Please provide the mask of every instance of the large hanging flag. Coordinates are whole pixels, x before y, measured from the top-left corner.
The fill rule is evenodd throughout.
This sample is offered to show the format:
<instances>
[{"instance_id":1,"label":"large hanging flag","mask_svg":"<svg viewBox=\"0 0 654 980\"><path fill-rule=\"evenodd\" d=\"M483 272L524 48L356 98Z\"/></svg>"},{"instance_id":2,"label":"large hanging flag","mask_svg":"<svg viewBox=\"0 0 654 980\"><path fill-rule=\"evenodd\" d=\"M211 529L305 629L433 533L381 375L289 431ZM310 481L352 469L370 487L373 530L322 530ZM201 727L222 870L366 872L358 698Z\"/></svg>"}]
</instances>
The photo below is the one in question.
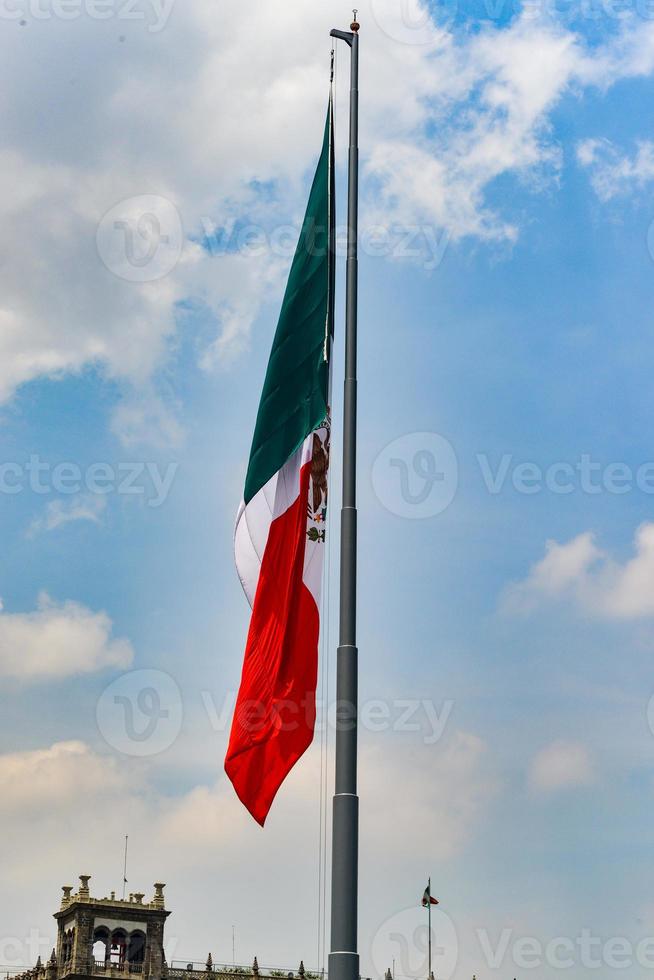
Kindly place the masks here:
<instances>
[{"instance_id":1,"label":"large hanging flag","mask_svg":"<svg viewBox=\"0 0 654 980\"><path fill-rule=\"evenodd\" d=\"M248 466L243 502L238 513L235 536L235 554L238 573L252 611L242 674L225 765L239 798L262 827L274 798L284 779L312 742L316 715L315 701L318 667L319 613L327 508L327 481L330 445L329 393L334 287L334 188L332 107L331 98L323 144L282 306L265 379Z\"/></svg>"}]
</instances>

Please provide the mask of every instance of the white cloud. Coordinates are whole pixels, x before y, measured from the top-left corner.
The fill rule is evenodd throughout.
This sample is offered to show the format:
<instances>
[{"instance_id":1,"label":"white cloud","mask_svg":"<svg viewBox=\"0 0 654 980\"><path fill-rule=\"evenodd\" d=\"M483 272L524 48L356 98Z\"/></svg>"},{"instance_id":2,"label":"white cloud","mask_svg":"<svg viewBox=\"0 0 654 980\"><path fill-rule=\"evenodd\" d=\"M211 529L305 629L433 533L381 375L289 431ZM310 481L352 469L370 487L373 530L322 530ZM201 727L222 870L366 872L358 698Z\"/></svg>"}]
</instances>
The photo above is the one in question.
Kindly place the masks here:
<instances>
[{"instance_id":1,"label":"white cloud","mask_svg":"<svg viewBox=\"0 0 654 980\"><path fill-rule=\"evenodd\" d=\"M32 536L43 531L52 531L73 522L82 521L99 524L106 507L106 497L98 495L77 495L68 500L60 499L53 500L46 506L44 515L34 520L28 530L28 535Z\"/></svg>"},{"instance_id":2,"label":"white cloud","mask_svg":"<svg viewBox=\"0 0 654 980\"><path fill-rule=\"evenodd\" d=\"M148 376L164 356L166 339L174 332L173 304L184 293L172 277L153 283L127 283L116 278L100 261L95 248L95 228L107 204L128 195L133 186L125 177L110 179L104 174L84 172L72 165L51 166L31 159L23 149L0 153L0 181L6 192L0 195L0 218L3 230L0 248L3 252L2 305L0 312L0 400L7 400L17 385L43 375L57 377L90 364L100 366L112 377L124 378L135 384ZM16 197L8 189L25 181L30 191Z\"/></svg>"},{"instance_id":3,"label":"white cloud","mask_svg":"<svg viewBox=\"0 0 654 980\"><path fill-rule=\"evenodd\" d=\"M590 569L602 555L595 545L594 534L586 531L563 545L551 540L546 542L544 557L532 567L526 579L509 587L504 597L503 604L505 609L510 612L529 612L547 600L571 596L579 601L587 591Z\"/></svg>"},{"instance_id":4,"label":"white cloud","mask_svg":"<svg viewBox=\"0 0 654 980\"><path fill-rule=\"evenodd\" d=\"M621 154L609 140L589 139L577 144L577 158L580 164L589 171L592 186L601 201L607 201L616 196L628 194L641 189L654 179L654 143L650 141L638 141L635 154L631 157Z\"/></svg>"},{"instance_id":5,"label":"white cloud","mask_svg":"<svg viewBox=\"0 0 654 980\"><path fill-rule=\"evenodd\" d=\"M220 228L237 218L284 222L301 218L300 180L315 159L325 105L326 37L334 18L331 9L292 0L280 7L260 1L248 7L226 0L218 18L206 0L191 0L175 7L164 30L151 35L145 22L130 24L126 43L116 50L116 24L84 17L21 28L11 21L0 38L0 90L9 91L20 74L20 91L0 103L0 119L6 148L0 154L0 401L7 401L21 384L43 376L57 378L92 365L120 384L126 402L114 419L114 430L129 443L149 437L175 442L181 438L175 401L157 391L156 380L177 348L177 303L190 297L206 310L201 336L191 341L203 369L224 365L247 347L252 324L263 304L278 297L288 262L266 250L256 257L230 254L210 257L200 245L203 218ZM456 37L429 21L426 7L415 5L421 44L412 37L397 39L397 0L375 0L374 11L360 11L367 25L363 83L366 93L361 140L365 170L373 183L364 193L370 220L437 226L455 239L467 236L513 242L519 230L514 216L501 215L487 201L493 180L508 173L533 182L556 180L562 152L550 132L550 113L565 93L589 86L605 88L620 78L651 73L654 62L654 25L629 22L604 45L588 47L579 35L554 23L521 16L507 27L490 26ZM180 215L186 241L179 262L165 277L148 282L120 279L99 259L96 243L97 224L123 201L126 214L136 215L134 199L145 198L157 221L172 209ZM339 141L344 134L346 51L339 52ZM51 93L48 119L33 127L35 92ZM134 232L143 248L151 244L145 225ZM287 44L302 22L303 45ZM93 76L77 64L82 49ZM161 214L151 201L163 199Z\"/></svg>"},{"instance_id":6,"label":"white cloud","mask_svg":"<svg viewBox=\"0 0 654 980\"><path fill-rule=\"evenodd\" d=\"M577 742L557 741L545 747L533 758L529 768L529 784L532 791L546 793L575 787L592 785L595 780L595 774L589 751L583 744Z\"/></svg>"},{"instance_id":7,"label":"white cloud","mask_svg":"<svg viewBox=\"0 0 654 980\"><path fill-rule=\"evenodd\" d=\"M435 222L448 230L454 239L466 236L514 241L519 229L488 208L485 198L488 186L499 175L509 173L533 177L556 176L560 165L560 150L550 139L548 114L576 78L584 56L574 33L522 17L506 30L485 29L462 42L447 38L433 54L431 78L425 82L425 105L421 128L429 127L436 134L429 139L414 130L401 140L380 138L373 147L366 170L380 180L381 212L391 210L391 216L409 223Z\"/></svg>"},{"instance_id":8,"label":"white cloud","mask_svg":"<svg viewBox=\"0 0 654 980\"><path fill-rule=\"evenodd\" d=\"M69 601L58 605L45 594L39 597L36 611L26 613L10 613L5 611L0 602L0 676L26 681L65 677L93 672L108 667L128 668L133 658L133 650L127 639L112 639L112 622L106 613L92 611L80 604Z\"/></svg>"},{"instance_id":9,"label":"white cloud","mask_svg":"<svg viewBox=\"0 0 654 980\"><path fill-rule=\"evenodd\" d=\"M238 962L250 962L256 952L261 962L294 964L302 955L308 964L315 955L317 836L319 814L320 748L316 744L283 785L264 832L247 814L224 776L209 786L186 787L175 793L156 787L157 761L103 755L88 745L75 742L0 757L3 831L13 845L3 857L4 880L12 892L12 904L5 911L5 934L23 936L36 923L47 936L49 915L56 908L58 885L73 881L77 873L93 874L92 893L102 895L119 886L122 875L122 845L126 832L130 834L129 889L149 890L155 880L168 881L167 900L175 915L166 928L170 958L201 958L211 948L217 962L231 958L231 922L237 923ZM473 735L457 732L436 746L392 745L385 751L361 751L362 853L367 891L379 897L391 876L397 893L387 895L372 915L362 907L362 935L375 933L379 911L393 909L416 889L415 879L427 855L444 861L461 852L476 832L495 787L492 762L483 743ZM280 930L277 917L252 914L269 906L272 887L275 901L294 925L293 934ZM198 902L210 902L217 921L228 924L208 934L206 920L197 915ZM402 847L389 851L388 839L402 840ZM56 847L35 847L39 840L54 840ZM230 881L230 888L216 890L216 880ZM256 875L244 873L243 868L256 868ZM369 949L362 943L364 963Z\"/></svg>"},{"instance_id":10,"label":"white cloud","mask_svg":"<svg viewBox=\"0 0 654 980\"><path fill-rule=\"evenodd\" d=\"M49 812L70 810L72 800L94 799L96 806L104 799L125 791L126 781L113 759L100 759L82 741L60 742L46 749L0 755L0 784L4 787L0 797L0 810L5 816L13 814L23 821L38 814L45 806Z\"/></svg>"},{"instance_id":11,"label":"white cloud","mask_svg":"<svg viewBox=\"0 0 654 980\"><path fill-rule=\"evenodd\" d=\"M185 436L184 429L175 413L177 405L159 396L149 384L136 390L128 391L115 410L111 423L112 431L126 448L133 449L143 446L162 448L179 448L183 443Z\"/></svg>"},{"instance_id":12,"label":"white cloud","mask_svg":"<svg viewBox=\"0 0 654 980\"><path fill-rule=\"evenodd\" d=\"M603 590L600 582L600 598L606 601L609 615L627 619L643 617L650 617L654 615L654 523L645 523L638 528L635 537L635 556L622 565L609 562L607 570L607 583Z\"/></svg>"},{"instance_id":13,"label":"white cloud","mask_svg":"<svg viewBox=\"0 0 654 980\"><path fill-rule=\"evenodd\" d=\"M181 216L186 234L198 231L202 215L212 216L219 225L228 211L252 198L251 180L297 179L313 156L321 128L312 124L325 94L318 69L307 87L296 62L285 68L262 29L246 30L244 12L234 4L234 29L222 30L223 17L216 19L203 2L192 2L175 30L171 22L157 37L157 60L148 55L153 43L145 28L131 32L121 69L103 53L116 28L103 22L49 22L49 33L32 37L31 78L24 77L25 103L0 104L0 120L12 132L11 148L0 155L0 234L2 303L0 309L0 401L6 401L21 383L43 376L58 378L92 364L125 387L128 404L115 419L114 429L130 443L142 437L143 425L134 421L137 411L155 419L154 433L176 441L180 436L169 406L150 397L140 410L140 391L167 361L176 329L175 304L190 295L208 304L227 354L235 316L245 337L262 299L267 299L269 255L237 262L233 257L212 258L187 239L180 260L170 273L153 281L126 281L99 258L95 232L106 213L112 220L121 201L126 219L137 217L138 200L170 202ZM30 100L43 84L63 86L57 100L67 105L67 113L58 115L56 136L49 127L39 134L17 117L34 118ZM100 85L69 86L70 45L86 52ZM7 30L0 40L0 71L7 81L24 62ZM259 71L246 73L238 98L221 76L230 61L259 65ZM296 122L293 136L278 140L280 102ZM149 230L146 226L136 244L147 249ZM46 81L43 76L44 59L51 62Z\"/></svg>"},{"instance_id":14,"label":"white cloud","mask_svg":"<svg viewBox=\"0 0 654 980\"><path fill-rule=\"evenodd\" d=\"M423 746L411 753L411 763L403 753L385 751L384 746L363 756L361 763L362 798L381 801L364 832L371 837L371 846L386 847L389 840L411 841L411 848L417 853L429 853L438 860L449 860L464 849L497 790L497 777L489 766L488 747L482 739L470 733L455 731L451 736L431 747ZM395 793L388 789L394 786L402 786L401 792Z\"/></svg>"},{"instance_id":15,"label":"white cloud","mask_svg":"<svg viewBox=\"0 0 654 980\"><path fill-rule=\"evenodd\" d=\"M645 523L636 530L634 542L635 555L623 563L615 561L596 545L592 532L586 532L563 544L547 541L545 556L533 566L525 580L510 587L504 596L503 605L507 612L527 613L555 599L568 600L588 616L600 619L628 620L654 617L654 523Z\"/></svg>"},{"instance_id":16,"label":"white cloud","mask_svg":"<svg viewBox=\"0 0 654 980\"><path fill-rule=\"evenodd\" d=\"M447 860L460 852L474 833L481 814L496 791L497 782L488 765L488 748L481 739L469 733L457 731L435 746L423 746L411 752L409 766L407 753L396 746L362 750L360 760L361 794L372 806L375 817L364 817L367 847L386 847L388 840L398 837L410 842L413 854L425 849L439 859ZM227 834L244 841L250 836L250 823L243 821L243 813L229 785L223 779L214 787L198 787L176 803L171 803L162 819L161 831L166 849L184 846L190 861L192 851L202 862L208 850L220 846ZM281 807L276 800L269 821L272 826L280 819L287 820L287 809L293 810L297 821L311 820L311 811L315 808L319 758L317 751L304 758L280 792ZM401 794L388 793L388 786L402 786Z\"/></svg>"},{"instance_id":17,"label":"white cloud","mask_svg":"<svg viewBox=\"0 0 654 980\"><path fill-rule=\"evenodd\" d=\"M621 32L593 49L579 35L548 18L536 18L526 13L501 30L490 26L462 39L441 34L422 48L428 71L421 77L422 118L401 137L384 137L382 128L376 133L366 165L368 174L379 180L379 207L375 215L378 222L399 220L412 226L431 221L448 231L453 240L468 236L514 242L520 228L487 205L488 190L495 178L512 173L535 187L557 181L562 163L562 149L551 135L551 112L566 94L583 92L586 88L607 89L619 79L650 74L654 68L654 26L625 22ZM644 177L649 167L649 152L645 144L635 169Z\"/></svg>"}]
</instances>

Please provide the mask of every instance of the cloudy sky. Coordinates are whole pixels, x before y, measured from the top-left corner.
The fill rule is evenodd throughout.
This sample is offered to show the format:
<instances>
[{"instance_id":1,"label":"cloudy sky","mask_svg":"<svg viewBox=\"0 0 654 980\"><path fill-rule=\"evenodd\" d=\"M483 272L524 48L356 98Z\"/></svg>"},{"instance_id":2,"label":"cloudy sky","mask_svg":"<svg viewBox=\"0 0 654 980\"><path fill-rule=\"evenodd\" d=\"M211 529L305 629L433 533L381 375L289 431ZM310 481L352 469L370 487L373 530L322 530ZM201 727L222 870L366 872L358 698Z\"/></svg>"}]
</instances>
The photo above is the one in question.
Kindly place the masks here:
<instances>
[{"instance_id":1,"label":"cloudy sky","mask_svg":"<svg viewBox=\"0 0 654 980\"><path fill-rule=\"evenodd\" d=\"M442 906L435 917L438 977L612 977L620 970L639 980L654 969L654 897L651 886L654 792L654 457L652 384L654 273L654 8L648 0L362 0L362 159L360 573L362 863L360 940L364 976L377 977L394 960L397 980L424 975L424 916L417 906L429 873ZM263 833L237 803L221 771L249 613L232 565L232 532L271 335L321 138L327 94L331 26L347 27L351 12L332 3L184 0L6 0L0 4L0 598L0 817L3 842L0 905L0 964L16 966L50 950L60 886L87 872L98 896L120 888L124 835L130 834L129 889L149 892L155 880L167 881L169 959L231 961L234 925L237 961L322 966L321 799L333 677L321 692L325 732L285 785ZM347 52L338 50L336 84L339 191L345 180ZM324 650L334 646L337 551L332 547Z\"/></svg>"}]
</instances>

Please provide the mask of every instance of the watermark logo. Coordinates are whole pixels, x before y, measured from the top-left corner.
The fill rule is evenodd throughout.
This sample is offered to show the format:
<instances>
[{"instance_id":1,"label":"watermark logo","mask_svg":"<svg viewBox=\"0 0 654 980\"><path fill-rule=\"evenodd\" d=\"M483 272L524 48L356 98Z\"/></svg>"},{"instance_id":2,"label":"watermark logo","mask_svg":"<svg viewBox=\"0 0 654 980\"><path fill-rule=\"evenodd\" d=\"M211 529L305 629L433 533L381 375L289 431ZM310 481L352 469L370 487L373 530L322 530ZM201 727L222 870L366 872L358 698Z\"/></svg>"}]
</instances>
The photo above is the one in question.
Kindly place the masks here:
<instances>
[{"instance_id":1,"label":"watermark logo","mask_svg":"<svg viewBox=\"0 0 654 980\"><path fill-rule=\"evenodd\" d=\"M489 969L494 971L507 969L525 971L548 969L560 971L598 970L602 969L623 970L637 966L650 970L654 965L654 940L649 936L635 942L625 937L618 936L603 938L593 933L591 929L583 928L577 936L556 936L544 941L536 936L520 936L508 927L503 929L496 939L487 929L476 929L476 935L480 953Z\"/></svg>"},{"instance_id":2,"label":"watermark logo","mask_svg":"<svg viewBox=\"0 0 654 980\"><path fill-rule=\"evenodd\" d=\"M96 21L103 21L113 19L123 22L141 22L146 24L149 33L159 33L165 28L168 22L175 0L0 0L0 20L18 21L22 27L32 21L42 21L59 20L68 22L86 18Z\"/></svg>"},{"instance_id":3,"label":"watermark logo","mask_svg":"<svg viewBox=\"0 0 654 980\"><path fill-rule=\"evenodd\" d=\"M38 928L31 928L28 935L22 938L15 936L0 936L0 975L4 972L3 967L11 968L11 972L17 972L22 969L32 969L28 964L34 964L40 956L45 959L53 945L53 936L49 934L42 934Z\"/></svg>"},{"instance_id":4,"label":"watermark logo","mask_svg":"<svg viewBox=\"0 0 654 980\"><path fill-rule=\"evenodd\" d=\"M585 495L594 496L605 494L620 496L636 492L649 496L654 496L654 460L633 463L597 460L591 453L581 452L577 458L541 463L521 459L508 452L499 456L477 453L466 461L465 471L470 485L493 497L515 494L528 497L549 494L559 496ZM455 498L459 485L459 470L457 453L449 441L436 433L418 432L405 435L386 446L377 457L372 468L372 484L378 499L392 514L409 519L431 518L445 511Z\"/></svg>"},{"instance_id":5,"label":"watermark logo","mask_svg":"<svg viewBox=\"0 0 654 980\"><path fill-rule=\"evenodd\" d=\"M450 240L449 230L432 224L394 224L388 226L377 224L361 225L358 236L359 254L375 259L380 258L396 261L406 260L419 264L426 273L434 273L443 263ZM289 261L294 257L302 229L300 225L284 224L269 228L259 224L248 223L219 227L207 216L201 218L203 248L212 256L237 255L247 258L259 258L270 255ZM325 227L315 224L306 235L303 246L311 257L322 257L327 253ZM348 244L348 226L336 225L334 240L335 253L339 257L346 257Z\"/></svg>"},{"instance_id":6,"label":"watermark logo","mask_svg":"<svg viewBox=\"0 0 654 980\"><path fill-rule=\"evenodd\" d=\"M99 256L109 271L123 280L142 283L155 281L165 277L175 268L182 254L184 242L183 226L179 212L173 203L164 197L153 195L141 195L121 201L105 213L98 226L96 241Z\"/></svg>"},{"instance_id":7,"label":"watermark logo","mask_svg":"<svg viewBox=\"0 0 654 980\"><path fill-rule=\"evenodd\" d=\"M518 461L509 453L505 453L496 463L485 454L477 454L476 459L485 489L491 496L497 496L509 488L521 495L531 496L546 492L551 494L565 496L577 493L593 496L604 494L623 495L636 490L649 495L654 494L654 461L647 461L635 467L627 463L616 461L605 463L593 459L590 453L582 453L576 461L555 461L544 467L532 461Z\"/></svg>"},{"instance_id":8,"label":"watermark logo","mask_svg":"<svg viewBox=\"0 0 654 980\"><path fill-rule=\"evenodd\" d=\"M375 493L384 507L395 515L410 519L423 519L433 517L444 512L454 500L458 486L458 461L452 445L442 435L426 432L419 432L405 435L388 444L377 457L372 470L372 482Z\"/></svg>"},{"instance_id":9,"label":"watermark logo","mask_svg":"<svg viewBox=\"0 0 654 980\"><path fill-rule=\"evenodd\" d=\"M478 0L475 6L475 19L497 23L506 22L517 16L531 20L554 19L560 23L568 24L581 20L596 22L601 20L622 21L635 16L650 22L654 17L654 3L650 0ZM407 45L422 46L437 46L442 39L442 29L450 27L458 16L467 21L473 14L470 8L460 4L458 0L371 0L371 10L377 26L391 40Z\"/></svg>"},{"instance_id":10,"label":"watermark logo","mask_svg":"<svg viewBox=\"0 0 654 980\"><path fill-rule=\"evenodd\" d=\"M174 679L166 673L158 670L145 669L128 672L117 679L103 692L97 704L96 715L98 729L107 744L124 755L135 757L148 757L160 754L172 746L181 732L183 720L183 707L180 689Z\"/></svg>"},{"instance_id":11,"label":"watermark logo","mask_svg":"<svg viewBox=\"0 0 654 980\"><path fill-rule=\"evenodd\" d=\"M429 930L426 911L417 906L405 909L386 920L378 929L372 941L370 953L376 976L383 977L391 964L395 962L396 974L404 978L423 978L428 976ZM432 973L439 980L450 980L455 971L458 958L458 937L453 921L440 907L432 911L431 922Z\"/></svg>"},{"instance_id":12,"label":"watermark logo","mask_svg":"<svg viewBox=\"0 0 654 980\"><path fill-rule=\"evenodd\" d=\"M372 0L371 9L375 22L385 35L395 41L409 45L422 46L433 45L438 39L439 35L436 24L440 27L450 22L456 15L458 8L458 0L439 0L433 3L428 3L423 0Z\"/></svg>"},{"instance_id":13,"label":"watermark logo","mask_svg":"<svg viewBox=\"0 0 654 980\"><path fill-rule=\"evenodd\" d=\"M38 454L32 454L27 461L0 461L0 495L14 496L27 491L40 496L58 495L73 496L86 493L99 498L114 494L121 496L139 496L152 508L159 508L165 503L172 489L179 467L178 463L169 463L164 466L154 462L136 461L127 461L115 463L93 462L83 467L71 460L54 463L44 459Z\"/></svg>"},{"instance_id":14,"label":"watermark logo","mask_svg":"<svg viewBox=\"0 0 654 980\"><path fill-rule=\"evenodd\" d=\"M357 718L360 729L377 734L388 731L419 736L425 745L432 746L442 739L456 703L450 698L438 705L430 699L398 698L393 700L367 699L358 705ZM326 702L310 693L299 701L276 700L273 705L255 701L244 703L240 709L240 722L254 737L266 728L274 727L278 731L291 732L314 725L316 733L337 731L352 724L351 714L344 720L338 711L338 701ZM203 690L201 697L212 732L221 733L229 728L236 705L236 691L229 691L218 701L210 691Z\"/></svg>"}]
</instances>

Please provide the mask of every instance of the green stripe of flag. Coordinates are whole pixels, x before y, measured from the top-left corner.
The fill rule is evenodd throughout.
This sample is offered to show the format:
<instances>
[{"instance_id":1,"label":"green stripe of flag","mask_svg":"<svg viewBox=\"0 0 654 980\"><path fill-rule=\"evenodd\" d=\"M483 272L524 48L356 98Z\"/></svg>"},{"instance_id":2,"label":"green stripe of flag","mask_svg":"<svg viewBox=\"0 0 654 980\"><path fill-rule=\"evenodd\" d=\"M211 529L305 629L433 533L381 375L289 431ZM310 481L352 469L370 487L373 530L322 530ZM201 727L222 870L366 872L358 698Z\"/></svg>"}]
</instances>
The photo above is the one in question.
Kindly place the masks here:
<instances>
[{"instance_id":1,"label":"green stripe of flag","mask_svg":"<svg viewBox=\"0 0 654 980\"><path fill-rule=\"evenodd\" d=\"M290 273L266 375L256 423L245 486L244 498L246 505L282 466L310 433L317 428L327 415L329 338L328 322L330 318L330 224L333 220L333 198L331 119L331 104L325 128L322 150L315 175L299 240Z\"/></svg>"}]
</instances>

